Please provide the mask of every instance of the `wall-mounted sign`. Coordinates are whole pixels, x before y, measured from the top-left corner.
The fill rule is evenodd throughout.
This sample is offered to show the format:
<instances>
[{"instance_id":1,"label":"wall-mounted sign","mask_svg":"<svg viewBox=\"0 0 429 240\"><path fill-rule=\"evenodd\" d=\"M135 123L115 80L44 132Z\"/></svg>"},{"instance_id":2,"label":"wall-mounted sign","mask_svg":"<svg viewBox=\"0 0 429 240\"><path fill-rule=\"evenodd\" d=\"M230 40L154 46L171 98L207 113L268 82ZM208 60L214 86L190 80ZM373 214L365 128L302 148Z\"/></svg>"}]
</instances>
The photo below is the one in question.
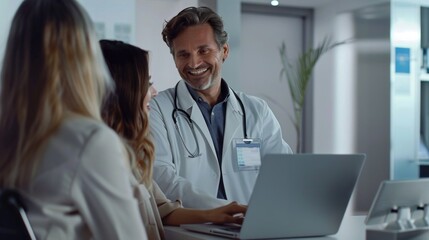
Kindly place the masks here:
<instances>
[{"instance_id":1,"label":"wall-mounted sign","mask_svg":"<svg viewBox=\"0 0 429 240\"><path fill-rule=\"evenodd\" d=\"M409 74L410 72L410 49L408 48L401 48L397 47L396 49L395 47L395 72L398 73L404 73Z\"/></svg>"}]
</instances>

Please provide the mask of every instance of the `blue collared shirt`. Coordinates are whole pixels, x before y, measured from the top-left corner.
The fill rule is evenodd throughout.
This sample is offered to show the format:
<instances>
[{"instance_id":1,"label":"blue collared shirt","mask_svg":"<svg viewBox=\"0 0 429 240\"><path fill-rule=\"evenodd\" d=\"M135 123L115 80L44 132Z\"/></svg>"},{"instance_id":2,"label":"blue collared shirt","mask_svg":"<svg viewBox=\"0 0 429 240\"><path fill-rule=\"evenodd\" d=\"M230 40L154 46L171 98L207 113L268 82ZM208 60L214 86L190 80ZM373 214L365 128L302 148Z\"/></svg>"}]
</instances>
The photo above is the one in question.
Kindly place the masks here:
<instances>
[{"instance_id":1,"label":"blue collared shirt","mask_svg":"<svg viewBox=\"0 0 429 240\"><path fill-rule=\"evenodd\" d=\"M187 87L192 97L196 102L198 106L201 111L211 135L213 143L214 144L220 168L221 170L222 158L223 144L226 114L227 101L229 97L229 88L226 82L222 78L221 85L221 90L220 94L216 103L213 107L202 99L195 90L190 87L186 84ZM221 175L221 179L218 191L218 198L226 199L226 195L223 182L222 173Z\"/></svg>"}]
</instances>

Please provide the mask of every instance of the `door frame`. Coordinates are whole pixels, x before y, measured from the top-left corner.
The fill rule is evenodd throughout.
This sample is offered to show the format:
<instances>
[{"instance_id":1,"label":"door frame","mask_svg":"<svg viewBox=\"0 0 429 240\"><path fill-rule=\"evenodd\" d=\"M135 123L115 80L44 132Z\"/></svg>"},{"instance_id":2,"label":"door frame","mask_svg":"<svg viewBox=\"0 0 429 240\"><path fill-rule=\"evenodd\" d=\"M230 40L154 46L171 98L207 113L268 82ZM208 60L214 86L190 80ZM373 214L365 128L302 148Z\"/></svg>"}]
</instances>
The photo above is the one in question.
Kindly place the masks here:
<instances>
[{"instance_id":1,"label":"door frame","mask_svg":"<svg viewBox=\"0 0 429 240\"><path fill-rule=\"evenodd\" d=\"M260 4L245 3L241 2L241 13L247 13L260 14L273 16L292 17L301 18L303 23L302 39L304 39L302 53L313 47L314 31L314 9L309 8L278 6L274 7ZM303 147L303 151L308 153L313 151L313 108L314 106L313 101L314 87L312 77L307 88L303 113L302 126L303 142L302 140Z\"/></svg>"}]
</instances>

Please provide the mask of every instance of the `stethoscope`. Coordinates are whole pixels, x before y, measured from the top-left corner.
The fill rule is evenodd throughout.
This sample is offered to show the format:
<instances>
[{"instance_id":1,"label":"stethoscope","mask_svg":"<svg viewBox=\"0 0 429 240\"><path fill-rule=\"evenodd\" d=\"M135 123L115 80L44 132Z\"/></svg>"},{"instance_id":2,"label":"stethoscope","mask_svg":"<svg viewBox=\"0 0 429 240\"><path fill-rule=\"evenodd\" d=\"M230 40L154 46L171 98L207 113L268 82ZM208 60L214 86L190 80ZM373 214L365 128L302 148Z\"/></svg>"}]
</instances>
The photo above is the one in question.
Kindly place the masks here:
<instances>
[{"instance_id":1,"label":"stethoscope","mask_svg":"<svg viewBox=\"0 0 429 240\"><path fill-rule=\"evenodd\" d=\"M195 123L191 118L191 117L187 112L182 109L178 108L177 103L177 91L179 83L177 83L175 87L174 104L174 108L172 112L172 118L174 122L177 131L181 140L181 141L187 152L189 154L188 157L193 158L195 158L201 156L200 148L197 139L194 127L194 123ZM185 143L185 142L177 123L177 116L179 115L184 115L192 133L194 140L196 144L196 148L195 151L191 152ZM242 117L243 127L243 131L244 139L247 139L247 135L246 114L245 109L242 101L234 90L231 89L239 103L242 111L243 113Z\"/></svg>"}]
</instances>

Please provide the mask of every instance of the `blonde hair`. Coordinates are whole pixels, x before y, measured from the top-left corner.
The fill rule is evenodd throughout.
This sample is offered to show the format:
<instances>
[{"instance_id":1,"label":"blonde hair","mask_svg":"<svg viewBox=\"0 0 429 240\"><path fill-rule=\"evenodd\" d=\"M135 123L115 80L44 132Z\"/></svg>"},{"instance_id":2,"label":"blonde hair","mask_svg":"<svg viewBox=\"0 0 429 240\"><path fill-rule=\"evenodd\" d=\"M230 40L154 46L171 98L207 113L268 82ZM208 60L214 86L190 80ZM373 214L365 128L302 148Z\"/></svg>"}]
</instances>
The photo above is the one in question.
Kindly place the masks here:
<instances>
[{"instance_id":1,"label":"blonde hair","mask_svg":"<svg viewBox=\"0 0 429 240\"><path fill-rule=\"evenodd\" d=\"M68 112L74 113L100 120L100 107L106 90L112 86L109 75L104 63L90 18L75 0L25 0L18 9L13 19L9 35L1 73L0 110L0 186L7 187L16 187L25 186L35 173L40 159L40 152L50 136L55 132Z\"/></svg>"},{"instance_id":2,"label":"blonde hair","mask_svg":"<svg viewBox=\"0 0 429 240\"><path fill-rule=\"evenodd\" d=\"M102 116L105 122L121 136L126 139L129 144L133 149L135 153L136 160L131 162L131 166L134 174L139 181L146 185L146 187L151 188L154 156L154 145L150 138L148 116L144 110L143 102L149 88L149 71L148 67L149 57L147 51L137 47L120 41L108 40L101 40L100 43L104 58L116 85L115 92L109 95L103 107Z\"/></svg>"}]
</instances>

